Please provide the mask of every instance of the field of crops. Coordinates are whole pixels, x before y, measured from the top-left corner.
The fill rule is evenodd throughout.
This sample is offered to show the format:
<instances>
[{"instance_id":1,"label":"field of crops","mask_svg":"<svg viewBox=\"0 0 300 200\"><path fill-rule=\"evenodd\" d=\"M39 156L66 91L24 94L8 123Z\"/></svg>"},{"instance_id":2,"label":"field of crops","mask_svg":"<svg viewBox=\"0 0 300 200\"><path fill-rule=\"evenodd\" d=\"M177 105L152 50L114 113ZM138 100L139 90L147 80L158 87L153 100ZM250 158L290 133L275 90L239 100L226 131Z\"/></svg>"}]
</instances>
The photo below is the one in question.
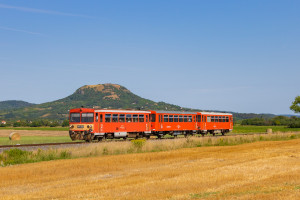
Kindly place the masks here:
<instances>
[{"instance_id":1,"label":"field of crops","mask_svg":"<svg viewBox=\"0 0 300 200\"><path fill-rule=\"evenodd\" d=\"M191 199L297 199L300 195L300 138L284 141L264 141L232 146L216 146L192 148L184 148L160 152L138 153L133 153L122 155L107 155L109 151L108 146L103 154L93 157L51 161L11 166L9 167L0 167L0 187L1 199L133 199L167 199L172 200ZM186 138L177 140L167 140L158 142L165 142L164 146L172 148L174 142L185 140L185 144L190 144ZM95 145L100 146L95 144L90 147L90 151L96 153ZM157 145L149 143L150 147L160 148L162 144ZM81 149L87 153L87 149ZM79 151L73 151L74 155Z\"/></svg>"}]
</instances>

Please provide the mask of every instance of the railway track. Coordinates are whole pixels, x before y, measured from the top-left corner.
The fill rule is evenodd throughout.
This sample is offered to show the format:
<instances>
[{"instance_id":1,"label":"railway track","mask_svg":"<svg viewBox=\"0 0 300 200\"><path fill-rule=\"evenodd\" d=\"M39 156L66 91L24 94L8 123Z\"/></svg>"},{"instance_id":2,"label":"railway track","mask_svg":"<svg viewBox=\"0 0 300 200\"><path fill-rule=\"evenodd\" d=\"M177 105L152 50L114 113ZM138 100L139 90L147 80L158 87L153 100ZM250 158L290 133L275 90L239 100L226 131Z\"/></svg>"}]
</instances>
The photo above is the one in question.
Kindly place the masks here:
<instances>
[{"instance_id":1,"label":"railway track","mask_svg":"<svg viewBox=\"0 0 300 200\"><path fill-rule=\"evenodd\" d=\"M100 143L115 142L122 142L129 141L132 139L127 139L129 140L108 140L100 142L90 142L92 143L86 142L74 142L56 143L49 143L31 144L24 144L6 145L0 145L0 149L14 148L27 147L37 147L52 146L71 145L81 145L86 144L97 143L102 144ZM268 134L266 133L250 133L246 134L231 134L223 136L224 135L214 135L216 136L209 135L203 136L206 137L221 137L234 136L238 136L255 135L259 135ZM157 139L155 138L151 138L148 140L162 140L177 139L181 139L185 137L176 137L178 138L170 137L166 137L164 138ZM195 135L193 136L187 136L190 137L204 137L200 135Z\"/></svg>"}]
</instances>

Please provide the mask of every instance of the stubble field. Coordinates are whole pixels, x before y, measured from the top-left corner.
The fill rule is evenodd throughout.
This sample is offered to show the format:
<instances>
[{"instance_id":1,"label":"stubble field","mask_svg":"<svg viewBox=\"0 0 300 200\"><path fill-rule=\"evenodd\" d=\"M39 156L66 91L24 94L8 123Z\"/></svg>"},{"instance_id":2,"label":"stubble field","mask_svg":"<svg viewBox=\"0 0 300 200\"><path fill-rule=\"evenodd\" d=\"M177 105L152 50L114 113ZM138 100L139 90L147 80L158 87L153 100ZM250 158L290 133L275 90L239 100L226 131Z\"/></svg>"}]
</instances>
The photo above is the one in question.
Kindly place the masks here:
<instances>
[{"instance_id":1,"label":"stubble field","mask_svg":"<svg viewBox=\"0 0 300 200\"><path fill-rule=\"evenodd\" d=\"M276 199L297 199L300 195L300 139L285 141L275 141L259 142L234 146L187 148L163 152L105 156L64 160L18 165L0 168L0 189L1 199L173 199Z\"/></svg>"}]
</instances>

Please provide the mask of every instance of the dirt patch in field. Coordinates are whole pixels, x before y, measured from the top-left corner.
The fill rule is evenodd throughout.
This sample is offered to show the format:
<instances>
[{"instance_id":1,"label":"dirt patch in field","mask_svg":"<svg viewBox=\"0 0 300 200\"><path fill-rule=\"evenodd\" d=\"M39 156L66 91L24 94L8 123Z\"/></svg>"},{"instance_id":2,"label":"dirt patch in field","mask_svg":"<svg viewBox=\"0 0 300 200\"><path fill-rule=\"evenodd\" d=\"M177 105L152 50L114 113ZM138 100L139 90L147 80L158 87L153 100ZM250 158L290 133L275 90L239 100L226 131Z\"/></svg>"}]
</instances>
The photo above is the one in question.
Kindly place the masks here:
<instances>
[{"instance_id":1,"label":"dirt patch in field","mask_svg":"<svg viewBox=\"0 0 300 200\"><path fill-rule=\"evenodd\" d=\"M9 137L9 135L13 132L17 132L21 135L19 136L69 136L68 131L50 131L32 130L0 130L0 137Z\"/></svg>"}]
</instances>

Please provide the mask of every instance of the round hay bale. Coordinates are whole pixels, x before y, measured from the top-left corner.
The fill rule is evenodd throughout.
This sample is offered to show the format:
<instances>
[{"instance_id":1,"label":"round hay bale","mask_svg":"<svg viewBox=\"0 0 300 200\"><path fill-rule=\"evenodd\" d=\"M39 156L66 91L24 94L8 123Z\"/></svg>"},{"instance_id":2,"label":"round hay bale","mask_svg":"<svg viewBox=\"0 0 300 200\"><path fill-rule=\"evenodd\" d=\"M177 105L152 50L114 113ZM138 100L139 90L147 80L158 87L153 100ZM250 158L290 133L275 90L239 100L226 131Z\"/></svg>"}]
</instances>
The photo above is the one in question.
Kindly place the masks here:
<instances>
[{"instance_id":1,"label":"round hay bale","mask_svg":"<svg viewBox=\"0 0 300 200\"><path fill-rule=\"evenodd\" d=\"M9 139L12 140L20 140L21 138L20 134L16 132L12 132L9 136Z\"/></svg>"},{"instance_id":2,"label":"round hay bale","mask_svg":"<svg viewBox=\"0 0 300 200\"><path fill-rule=\"evenodd\" d=\"M271 128L268 128L267 130L267 134L272 134L273 133Z\"/></svg>"}]
</instances>

